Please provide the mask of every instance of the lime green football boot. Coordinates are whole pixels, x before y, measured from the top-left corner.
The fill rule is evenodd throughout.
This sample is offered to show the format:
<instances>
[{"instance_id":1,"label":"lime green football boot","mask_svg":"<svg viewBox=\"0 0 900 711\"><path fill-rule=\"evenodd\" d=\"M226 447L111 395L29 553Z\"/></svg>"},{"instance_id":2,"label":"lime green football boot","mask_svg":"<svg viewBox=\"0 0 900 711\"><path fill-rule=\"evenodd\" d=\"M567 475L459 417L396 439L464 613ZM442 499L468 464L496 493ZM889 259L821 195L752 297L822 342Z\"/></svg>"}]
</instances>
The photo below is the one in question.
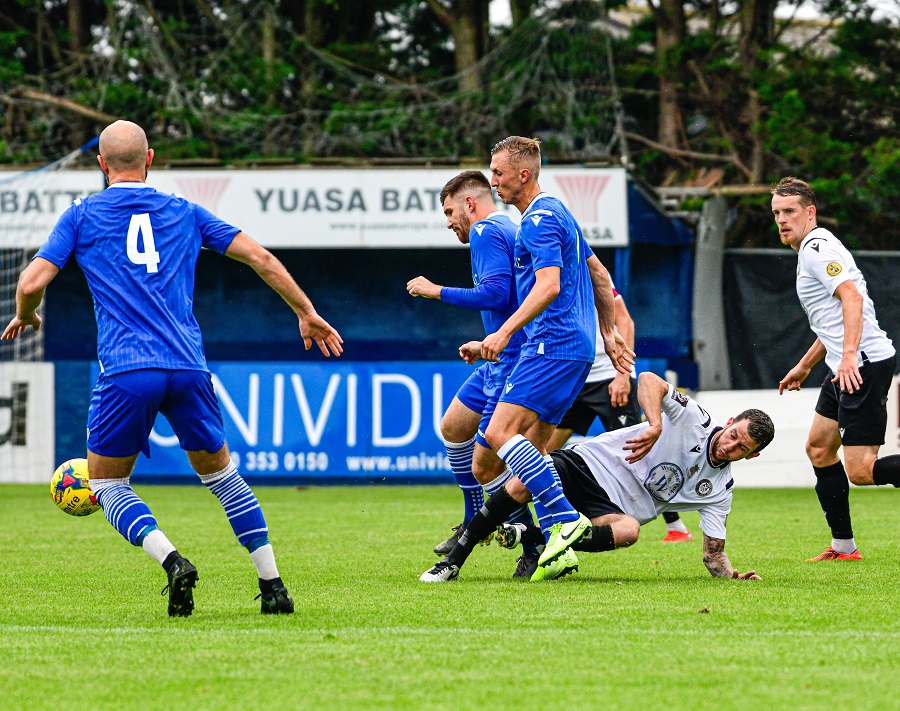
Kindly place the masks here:
<instances>
[{"instance_id":1,"label":"lime green football boot","mask_svg":"<svg viewBox=\"0 0 900 711\"><path fill-rule=\"evenodd\" d=\"M544 565L557 557L578 541L591 526L590 520L580 513L577 520L565 523L557 523L550 527L550 536L545 548L539 559L539 565Z\"/></svg>"},{"instance_id":2,"label":"lime green football boot","mask_svg":"<svg viewBox=\"0 0 900 711\"><path fill-rule=\"evenodd\" d=\"M551 561L543 565L539 565L531 577L530 581L551 580L557 579L577 571L578 569L578 558L573 550L570 547L561 554Z\"/></svg>"}]
</instances>

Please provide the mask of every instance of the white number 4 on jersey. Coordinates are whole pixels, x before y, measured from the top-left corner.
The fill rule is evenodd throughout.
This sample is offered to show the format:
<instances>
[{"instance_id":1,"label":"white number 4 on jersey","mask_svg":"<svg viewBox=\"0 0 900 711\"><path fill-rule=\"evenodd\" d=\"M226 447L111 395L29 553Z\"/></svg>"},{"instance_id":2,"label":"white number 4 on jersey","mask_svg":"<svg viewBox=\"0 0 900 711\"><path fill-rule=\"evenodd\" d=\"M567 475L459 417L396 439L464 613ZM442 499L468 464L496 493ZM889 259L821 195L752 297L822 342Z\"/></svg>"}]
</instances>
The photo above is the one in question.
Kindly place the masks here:
<instances>
[{"instance_id":1,"label":"white number 4 on jersey","mask_svg":"<svg viewBox=\"0 0 900 711\"><path fill-rule=\"evenodd\" d=\"M157 273L160 260L159 254L156 250L149 214L132 214L129 226L126 245L128 258L133 263L139 265L145 265L148 273ZM143 237L144 252L138 250L138 235Z\"/></svg>"}]
</instances>

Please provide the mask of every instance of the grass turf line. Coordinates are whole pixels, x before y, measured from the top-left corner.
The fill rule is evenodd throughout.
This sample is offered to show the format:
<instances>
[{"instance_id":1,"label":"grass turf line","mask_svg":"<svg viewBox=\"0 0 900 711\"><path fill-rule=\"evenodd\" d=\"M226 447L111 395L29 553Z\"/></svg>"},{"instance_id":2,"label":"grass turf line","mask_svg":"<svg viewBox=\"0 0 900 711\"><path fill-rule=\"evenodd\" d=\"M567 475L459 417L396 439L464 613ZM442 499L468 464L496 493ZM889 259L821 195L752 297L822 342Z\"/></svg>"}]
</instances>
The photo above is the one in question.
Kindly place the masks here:
<instances>
[{"instance_id":1,"label":"grass turf line","mask_svg":"<svg viewBox=\"0 0 900 711\"><path fill-rule=\"evenodd\" d=\"M600 554L580 553L581 571L560 581L533 584L509 580L517 555L494 546L478 547L456 583L420 584L417 576L437 559L430 550L460 518L462 496L452 487L258 488L281 571L298 607L294 616L260 616L254 568L233 537L217 500L199 487L138 487L169 536L201 571L193 617L173 620L165 614L164 574L154 562L120 538L99 514L79 520L57 512L43 486L4 486L0 536L0 698L4 709L155 708L176 704L198 709L236 707L428 709L497 707L634 709L655 706L700 709L768 707L883 709L897 703L896 654L900 641L897 617L896 493L883 490L853 490L851 497L856 533L865 559L860 563L803 563L830 541L812 490L740 490L735 497L726 550L738 570L757 569L763 582L712 580L703 565L697 514L683 517L697 539L690 544L661 544L662 520L647 525L632 549Z\"/></svg>"}]
</instances>

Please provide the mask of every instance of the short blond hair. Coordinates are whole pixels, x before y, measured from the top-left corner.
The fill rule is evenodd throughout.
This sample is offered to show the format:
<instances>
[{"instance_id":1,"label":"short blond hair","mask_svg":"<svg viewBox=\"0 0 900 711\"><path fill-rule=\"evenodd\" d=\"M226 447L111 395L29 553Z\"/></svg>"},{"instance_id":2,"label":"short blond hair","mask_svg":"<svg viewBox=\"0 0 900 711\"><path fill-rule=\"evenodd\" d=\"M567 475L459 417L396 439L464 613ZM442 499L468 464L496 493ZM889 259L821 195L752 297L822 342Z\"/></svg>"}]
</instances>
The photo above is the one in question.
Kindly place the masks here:
<instances>
[{"instance_id":1,"label":"short blond hair","mask_svg":"<svg viewBox=\"0 0 900 711\"><path fill-rule=\"evenodd\" d=\"M540 171L541 162L540 143L538 139L519 136L509 136L496 144L491 151L492 155L502 152L506 153L512 166L517 169L526 169L530 171L532 179L536 180Z\"/></svg>"}]
</instances>

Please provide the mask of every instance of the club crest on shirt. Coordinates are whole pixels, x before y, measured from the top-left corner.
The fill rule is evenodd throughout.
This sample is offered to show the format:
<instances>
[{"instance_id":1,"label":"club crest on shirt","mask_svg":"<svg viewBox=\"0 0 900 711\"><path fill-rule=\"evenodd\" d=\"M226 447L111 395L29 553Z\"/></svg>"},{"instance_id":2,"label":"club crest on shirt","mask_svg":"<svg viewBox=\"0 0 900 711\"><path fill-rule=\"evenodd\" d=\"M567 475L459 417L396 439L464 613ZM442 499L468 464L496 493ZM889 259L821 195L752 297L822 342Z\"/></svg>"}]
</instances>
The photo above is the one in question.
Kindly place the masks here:
<instances>
[{"instance_id":1,"label":"club crest on shirt","mask_svg":"<svg viewBox=\"0 0 900 711\"><path fill-rule=\"evenodd\" d=\"M841 273L842 269L841 265L836 262L830 262L826 268L828 275L834 277Z\"/></svg>"},{"instance_id":2,"label":"club crest on shirt","mask_svg":"<svg viewBox=\"0 0 900 711\"><path fill-rule=\"evenodd\" d=\"M706 479L701 479L697 484L695 488L695 493L699 496L704 497L709 495L713 491L713 486L710 480Z\"/></svg>"},{"instance_id":3,"label":"club crest on shirt","mask_svg":"<svg viewBox=\"0 0 900 711\"><path fill-rule=\"evenodd\" d=\"M643 482L646 490L658 501L667 502L676 496L683 486L685 481L684 473L678 465L670 462L664 462L652 468Z\"/></svg>"}]
</instances>

